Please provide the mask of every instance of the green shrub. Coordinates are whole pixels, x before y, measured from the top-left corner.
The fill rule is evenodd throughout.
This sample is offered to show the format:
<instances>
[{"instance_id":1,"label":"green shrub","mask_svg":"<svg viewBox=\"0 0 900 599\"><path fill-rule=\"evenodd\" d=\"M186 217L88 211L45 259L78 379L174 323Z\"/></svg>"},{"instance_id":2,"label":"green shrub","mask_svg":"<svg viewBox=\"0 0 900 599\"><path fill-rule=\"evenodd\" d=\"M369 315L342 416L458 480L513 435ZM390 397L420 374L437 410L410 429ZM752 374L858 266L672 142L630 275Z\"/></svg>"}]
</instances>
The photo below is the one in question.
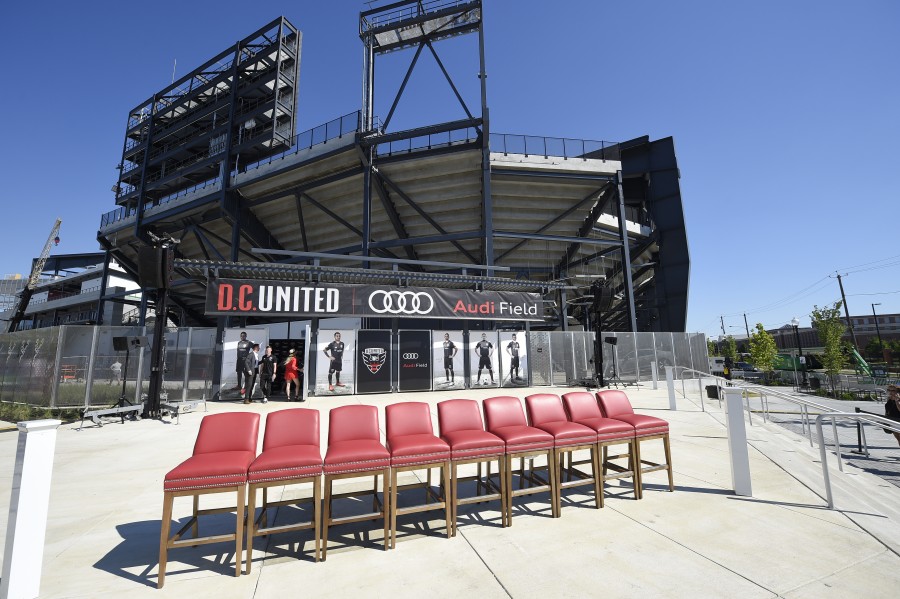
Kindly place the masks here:
<instances>
[{"instance_id":1,"label":"green shrub","mask_svg":"<svg viewBox=\"0 0 900 599\"><path fill-rule=\"evenodd\" d=\"M57 419L61 420L65 423L76 421L81 419L81 410L77 409L54 409L43 407L33 407L25 404L4 402L0 402L0 420L14 423L23 421L43 419Z\"/></svg>"}]
</instances>

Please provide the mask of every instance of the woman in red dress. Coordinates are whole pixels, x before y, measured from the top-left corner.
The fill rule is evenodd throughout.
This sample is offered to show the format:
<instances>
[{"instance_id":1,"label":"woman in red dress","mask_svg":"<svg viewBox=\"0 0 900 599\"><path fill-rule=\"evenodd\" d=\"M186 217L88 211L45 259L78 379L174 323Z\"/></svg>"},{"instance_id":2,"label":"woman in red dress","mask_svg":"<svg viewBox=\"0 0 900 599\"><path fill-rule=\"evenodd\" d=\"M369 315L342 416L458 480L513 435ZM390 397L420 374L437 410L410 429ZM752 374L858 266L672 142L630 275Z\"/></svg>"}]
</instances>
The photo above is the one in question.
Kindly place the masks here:
<instances>
[{"instance_id":1,"label":"woman in red dress","mask_svg":"<svg viewBox=\"0 0 900 599\"><path fill-rule=\"evenodd\" d=\"M296 386L295 395L294 399L303 401L299 380L299 372L295 350L291 349L287 358L284 363L284 376L287 399L291 402L291 390L292 384Z\"/></svg>"}]
</instances>

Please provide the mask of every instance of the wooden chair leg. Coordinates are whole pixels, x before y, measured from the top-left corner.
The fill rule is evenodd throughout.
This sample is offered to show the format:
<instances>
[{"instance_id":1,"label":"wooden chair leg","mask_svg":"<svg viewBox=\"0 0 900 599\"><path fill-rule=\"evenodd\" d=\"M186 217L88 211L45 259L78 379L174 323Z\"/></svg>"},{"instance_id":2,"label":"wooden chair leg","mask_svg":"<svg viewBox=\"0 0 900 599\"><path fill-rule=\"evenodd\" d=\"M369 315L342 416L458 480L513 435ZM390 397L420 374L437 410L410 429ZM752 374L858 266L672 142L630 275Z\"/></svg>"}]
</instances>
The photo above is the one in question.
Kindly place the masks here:
<instances>
[{"instance_id":1,"label":"wooden chair leg","mask_svg":"<svg viewBox=\"0 0 900 599\"><path fill-rule=\"evenodd\" d=\"M163 510L161 524L158 579L157 589L161 589L164 584L166 570L168 543L170 531L174 495L165 491L164 495Z\"/></svg>"},{"instance_id":2,"label":"wooden chair leg","mask_svg":"<svg viewBox=\"0 0 900 599\"><path fill-rule=\"evenodd\" d=\"M670 492L674 491L673 471L672 466L670 446L670 439L667 433L663 438L664 448L667 467L669 486L669 490Z\"/></svg>"},{"instance_id":3,"label":"wooden chair leg","mask_svg":"<svg viewBox=\"0 0 900 599\"><path fill-rule=\"evenodd\" d=\"M377 495L378 491L378 475L376 474L373 478L373 488L372 495L373 493L372 508L373 512L378 509ZM388 499L385 495L385 501Z\"/></svg>"},{"instance_id":4,"label":"wooden chair leg","mask_svg":"<svg viewBox=\"0 0 900 599\"><path fill-rule=\"evenodd\" d=\"M592 471L594 479L595 505L597 509L604 507L604 501L603 492L604 494L603 476L600 465L600 460L599 456L601 452L598 444L595 444L591 449Z\"/></svg>"},{"instance_id":5,"label":"wooden chair leg","mask_svg":"<svg viewBox=\"0 0 900 599\"><path fill-rule=\"evenodd\" d=\"M448 497L450 490L449 475L450 477L450 462L446 461L441 468L443 491L442 495L445 505L445 517L446 535L448 539L452 536L452 501L450 497Z\"/></svg>"},{"instance_id":6,"label":"wooden chair leg","mask_svg":"<svg viewBox=\"0 0 900 599\"><path fill-rule=\"evenodd\" d=\"M321 546L320 508L321 492L321 476L317 476L313 482L313 505L312 516L314 524L314 535L315 557L316 562L320 562Z\"/></svg>"},{"instance_id":7,"label":"wooden chair leg","mask_svg":"<svg viewBox=\"0 0 900 599\"><path fill-rule=\"evenodd\" d=\"M508 527L512 525L512 506L513 502L512 489L512 459L509 455L505 455L503 459L505 462L504 466L506 471L505 480L503 483L506 489L506 496L507 500L506 504L507 518Z\"/></svg>"},{"instance_id":8,"label":"wooden chair leg","mask_svg":"<svg viewBox=\"0 0 900 599\"><path fill-rule=\"evenodd\" d=\"M642 479L642 466L640 448L640 442L638 438L633 441L634 455L634 475L636 480L637 498L641 500L643 496Z\"/></svg>"},{"instance_id":9,"label":"wooden chair leg","mask_svg":"<svg viewBox=\"0 0 900 599\"><path fill-rule=\"evenodd\" d=\"M396 493L396 480L394 480L394 484L389 491L389 479L391 476L392 469L386 468L382 472L383 482L383 502L382 513L384 520L384 549L387 550L391 546L389 542L391 530L393 530L393 534L396 535L396 497L391 497L391 493ZM392 518L387 517L389 513L392 514Z\"/></svg>"},{"instance_id":10,"label":"wooden chair leg","mask_svg":"<svg viewBox=\"0 0 900 599\"><path fill-rule=\"evenodd\" d=\"M505 456L499 456L498 460L498 472L501 501L501 523L502 527L508 527L510 523L506 507L509 501L509 497L505 483L507 475L507 470Z\"/></svg>"},{"instance_id":11,"label":"wooden chair leg","mask_svg":"<svg viewBox=\"0 0 900 599\"><path fill-rule=\"evenodd\" d=\"M193 518L192 533L192 538L196 539L199 535L199 495L194 495L192 499L192 514Z\"/></svg>"},{"instance_id":12,"label":"wooden chair leg","mask_svg":"<svg viewBox=\"0 0 900 599\"><path fill-rule=\"evenodd\" d=\"M256 521L255 514L257 489L251 485L249 489L248 498L246 530L246 564L245 573L250 574L252 563L253 541L256 530Z\"/></svg>"},{"instance_id":13,"label":"wooden chair leg","mask_svg":"<svg viewBox=\"0 0 900 599\"><path fill-rule=\"evenodd\" d=\"M552 504L551 505L552 509L550 514L555 518L560 518L560 493L558 477L558 455L556 449L547 452L548 466L548 475L550 483Z\"/></svg>"},{"instance_id":14,"label":"wooden chair leg","mask_svg":"<svg viewBox=\"0 0 900 599\"><path fill-rule=\"evenodd\" d=\"M450 499L452 506L452 511L451 515L452 521L452 536L456 536L457 527L458 505L458 467L456 462L455 461L451 463Z\"/></svg>"},{"instance_id":15,"label":"wooden chair leg","mask_svg":"<svg viewBox=\"0 0 900 599\"><path fill-rule=\"evenodd\" d=\"M322 520L322 531L321 560L325 562L327 555L328 535L331 516L332 490L332 480L330 476L326 475L324 481L324 499L323 506L324 512Z\"/></svg>"},{"instance_id":16,"label":"wooden chair leg","mask_svg":"<svg viewBox=\"0 0 900 599\"><path fill-rule=\"evenodd\" d=\"M235 577L240 576L242 570L243 554L242 550L243 532L245 524L245 507L246 485L239 485L237 493L236 527L235 534L236 538L235 543L235 556L236 562L235 573Z\"/></svg>"},{"instance_id":17,"label":"wooden chair leg","mask_svg":"<svg viewBox=\"0 0 900 599\"><path fill-rule=\"evenodd\" d=\"M268 527L268 503L269 505L268 496L268 487L263 487L262 512L262 523L263 527Z\"/></svg>"}]
</instances>

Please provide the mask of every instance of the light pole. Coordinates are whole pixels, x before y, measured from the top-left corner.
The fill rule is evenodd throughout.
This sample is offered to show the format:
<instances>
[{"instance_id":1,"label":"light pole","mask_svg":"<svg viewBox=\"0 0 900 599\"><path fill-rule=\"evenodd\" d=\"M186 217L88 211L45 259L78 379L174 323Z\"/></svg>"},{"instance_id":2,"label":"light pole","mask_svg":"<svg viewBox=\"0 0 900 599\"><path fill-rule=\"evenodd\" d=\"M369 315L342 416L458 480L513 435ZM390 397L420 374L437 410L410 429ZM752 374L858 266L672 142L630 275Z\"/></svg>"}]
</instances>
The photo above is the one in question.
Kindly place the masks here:
<instances>
[{"instance_id":1,"label":"light pole","mask_svg":"<svg viewBox=\"0 0 900 599\"><path fill-rule=\"evenodd\" d=\"M799 321L795 316L791 322L795 333L798 350L798 357L800 361L802 376L802 387L807 387L808 385L805 360L803 358L799 332Z\"/></svg>"},{"instance_id":2,"label":"light pole","mask_svg":"<svg viewBox=\"0 0 900 599\"><path fill-rule=\"evenodd\" d=\"M883 352L883 346L882 339L880 333L880 329L878 325L877 315L875 311L875 306L882 304L880 302L871 304L877 335L879 343L879 349Z\"/></svg>"}]
</instances>

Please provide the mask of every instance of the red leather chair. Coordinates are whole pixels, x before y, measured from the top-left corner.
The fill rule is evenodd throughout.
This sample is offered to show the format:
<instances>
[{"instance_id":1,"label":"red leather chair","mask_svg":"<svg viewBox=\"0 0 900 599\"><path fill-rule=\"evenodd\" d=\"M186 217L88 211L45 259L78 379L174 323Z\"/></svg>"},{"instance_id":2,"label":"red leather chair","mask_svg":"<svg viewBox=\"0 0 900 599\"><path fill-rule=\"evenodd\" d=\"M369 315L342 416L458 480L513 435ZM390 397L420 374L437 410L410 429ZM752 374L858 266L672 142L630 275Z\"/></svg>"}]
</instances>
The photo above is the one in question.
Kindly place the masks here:
<instances>
[{"instance_id":1,"label":"red leather chair","mask_svg":"<svg viewBox=\"0 0 900 599\"><path fill-rule=\"evenodd\" d=\"M639 498L639 480L634 466L637 462L635 454L636 443L634 427L626 422L604 417L597 399L593 393L582 391L566 393L562 397L565 410L570 420L596 430L598 437L598 460L601 466L600 473L600 506L603 507L603 492L605 481L623 478L632 478L635 499ZM608 456L608 446L627 444L627 453ZM612 460L627 458L627 466L623 467ZM613 470L614 474L607 474L609 470Z\"/></svg>"},{"instance_id":2,"label":"red leather chair","mask_svg":"<svg viewBox=\"0 0 900 599\"><path fill-rule=\"evenodd\" d=\"M568 420L560 397L554 394L540 393L525 397L527 420L529 425L545 431L552 435L554 439L553 465L555 469L557 484L554 499L556 512L561 515L561 489L590 484L594 486L596 507L601 508L602 491L600 487L599 462L596 430ZM589 450L591 454L591 477L570 467L568 481L562 482L560 460L568 454L571 461L572 453L577 450Z\"/></svg>"},{"instance_id":3,"label":"red leather chair","mask_svg":"<svg viewBox=\"0 0 900 599\"><path fill-rule=\"evenodd\" d=\"M669 436L669 426L667 421L654 417L635 414L629 400L624 392L617 390L606 390L597 393L597 398L604 416L625 422L634 427L636 440L635 447L635 462L637 466L638 484L638 497L642 497L643 485L643 476L646 473L665 469L668 473L669 491L674 491L674 487ZM648 440L662 439L665 453L665 463L655 463L642 459L640 443Z\"/></svg>"},{"instance_id":4,"label":"red leather chair","mask_svg":"<svg viewBox=\"0 0 900 599\"><path fill-rule=\"evenodd\" d=\"M158 588L164 586L168 549L227 541L235 541L235 576L239 576L242 568L242 548L245 511L245 498L248 468L255 458L258 438L259 414L239 412L205 416L201 423L192 456L165 475L164 483L164 501L161 525ZM236 510L236 525L234 534L199 537L199 516ZM174 497L193 496L193 515L175 535L169 538ZM199 496L214 493L236 493L236 508L199 509ZM192 538L186 539L181 538L188 529L192 528Z\"/></svg>"},{"instance_id":5,"label":"red leather chair","mask_svg":"<svg viewBox=\"0 0 900 599\"><path fill-rule=\"evenodd\" d=\"M450 489L450 448L446 441L434 435L428 403L418 402L404 402L390 405L385 408L386 418L386 444L391 456L391 494L390 503L391 525L391 549L396 546L397 527L396 522L397 516L440 509L444 510L446 533L449 539L452 530L451 502L448 496ZM400 488L397 481L400 472L424 469L428 469L427 483L404 485L403 490L425 487L425 504L399 508L397 501ZM441 469L441 495L436 495L432 492L430 471L434 466ZM429 499L433 499L434 503L429 503Z\"/></svg>"},{"instance_id":6,"label":"red leather chair","mask_svg":"<svg viewBox=\"0 0 900 599\"><path fill-rule=\"evenodd\" d=\"M376 407L368 405L350 405L329 410L328 446L324 462L325 488L321 559L326 560L329 526L334 525L383 518L384 538L384 550L389 549L389 502L390 454L380 441L378 412ZM345 497L357 497L362 493L354 492L332 494L333 480L374 475L375 484L373 490L373 513L337 518L331 517L332 499ZM383 477L382 502L378 501L377 480L379 475Z\"/></svg>"},{"instance_id":7,"label":"red leather chair","mask_svg":"<svg viewBox=\"0 0 900 599\"><path fill-rule=\"evenodd\" d=\"M554 442L553 436L547 432L527 425L526 417L519 399L510 395L484 399L483 406L487 430L504 441L506 449L504 464L507 504L507 526L512 524L512 504L514 497L543 492L549 492L551 496L551 510L553 517L558 517L555 500L557 483L555 470L553 466ZM545 455L548 465L548 480L540 480L533 468L529 470L527 478L532 486L523 489L523 483L525 479L524 459ZM520 489L512 490L512 461L515 457L524 461L520 471Z\"/></svg>"},{"instance_id":8,"label":"red leather chair","mask_svg":"<svg viewBox=\"0 0 900 599\"><path fill-rule=\"evenodd\" d=\"M456 535L458 506L496 500L501 501L501 523L504 528L507 524L504 459L505 443L498 437L485 431L478 401L464 399L453 399L437 403L440 437L449 444L451 452L451 475L452 535ZM458 465L478 464L478 475L474 477L465 477L463 481L475 480L476 484L476 495L472 497L460 498L458 492ZM498 462L498 486L491 481L490 465L493 460ZM487 479L481 478L481 467L483 463L487 463ZM479 494L482 488L488 493L483 495Z\"/></svg>"},{"instance_id":9,"label":"red leather chair","mask_svg":"<svg viewBox=\"0 0 900 599\"><path fill-rule=\"evenodd\" d=\"M315 561L319 562L320 544L320 527L319 520L320 490L323 471L323 462L320 451L320 426L319 411L310 409L296 408L269 413L267 417L262 452L248 468L249 496L248 507L246 573L250 573L252 564L253 540L256 536L310 529L314 529ZM267 527L267 510L271 507L308 503L312 503L312 516L309 521L272 527ZM272 502L268 500L268 487L295 485L312 483L312 499L294 499ZM255 510L256 498L259 488L264 492L260 515L256 517Z\"/></svg>"}]
</instances>

